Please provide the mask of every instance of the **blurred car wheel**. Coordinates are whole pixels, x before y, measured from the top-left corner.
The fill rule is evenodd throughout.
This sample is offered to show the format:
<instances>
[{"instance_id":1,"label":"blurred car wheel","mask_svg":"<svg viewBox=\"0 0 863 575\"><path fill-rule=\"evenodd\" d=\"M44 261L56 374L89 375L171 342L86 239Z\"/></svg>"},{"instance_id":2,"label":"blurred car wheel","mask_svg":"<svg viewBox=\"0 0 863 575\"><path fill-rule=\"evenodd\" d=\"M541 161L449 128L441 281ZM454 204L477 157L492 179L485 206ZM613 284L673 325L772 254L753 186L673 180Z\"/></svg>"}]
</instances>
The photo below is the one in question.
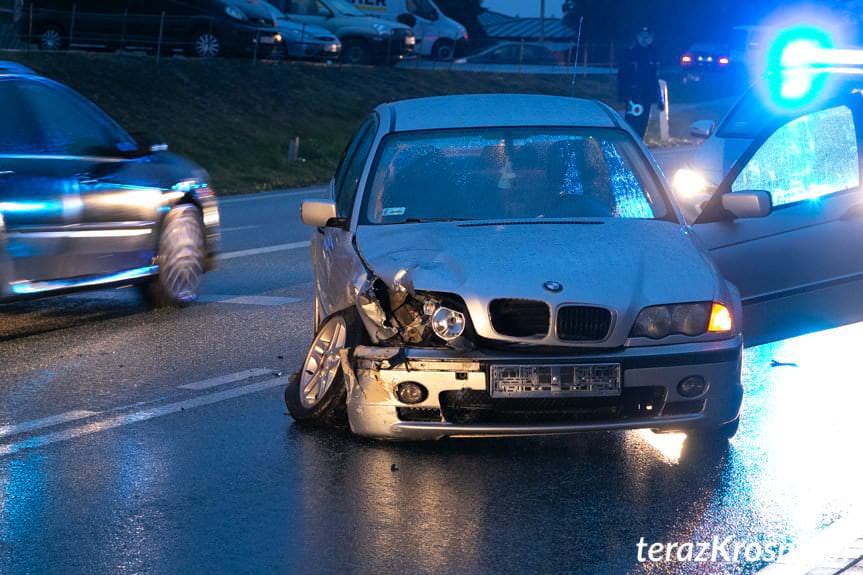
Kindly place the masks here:
<instances>
[{"instance_id":1,"label":"blurred car wheel","mask_svg":"<svg viewBox=\"0 0 863 575\"><path fill-rule=\"evenodd\" d=\"M349 64L370 64L372 60L372 55L370 46L366 41L359 39L350 39L343 41L342 60Z\"/></svg>"},{"instance_id":2,"label":"blurred car wheel","mask_svg":"<svg viewBox=\"0 0 863 575\"><path fill-rule=\"evenodd\" d=\"M197 207L190 204L185 204L173 208L165 218L157 258L160 273L151 282L145 285L145 296L150 304L156 307L181 307L196 301L205 267L205 257L204 232L201 214Z\"/></svg>"},{"instance_id":3,"label":"blurred car wheel","mask_svg":"<svg viewBox=\"0 0 863 575\"><path fill-rule=\"evenodd\" d=\"M214 32L207 30L197 32L193 36L191 51L193 55L202 58L214 58L221 55L222 51L221 43L219 38Z\"/></svg>"},{"instance_id":4,"label":"blurred car wheel","mask_svg":"<svg viewBox=\"0 0 863 575\"><path fill-rule=\"evenodd\" d=\"M455 56L455 43L450 40L445 39L441 39L434 44L432 52L432 58L441 61L449 61Z\"/></svg>"},{"instance_id":5,"label":"blurred car wheel","mask_svg":"<svg viewBox=\"0 0 863 575\"><path fill-rule=\"evenodd\" d=\"M52 24L46 24L41 29L38 36L38 45L41 50L61 50L67 48L67 43L62 30L60 27Z\"/></svg>"}]
</instances>

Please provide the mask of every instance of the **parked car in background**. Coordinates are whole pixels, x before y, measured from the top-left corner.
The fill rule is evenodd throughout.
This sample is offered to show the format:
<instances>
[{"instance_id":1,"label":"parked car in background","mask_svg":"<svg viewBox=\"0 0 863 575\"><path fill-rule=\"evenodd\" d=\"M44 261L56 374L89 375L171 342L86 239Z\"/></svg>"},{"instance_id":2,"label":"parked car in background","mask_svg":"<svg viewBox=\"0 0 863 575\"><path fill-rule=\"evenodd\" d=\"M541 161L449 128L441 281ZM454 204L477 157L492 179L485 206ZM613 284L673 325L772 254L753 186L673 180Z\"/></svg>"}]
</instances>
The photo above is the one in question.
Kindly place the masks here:
<instances>
[{"instance_id":1,"label":"parked car in background","mask_svg":"<svg viewBox=\"0 0 863 575\"><path fill-rule=\"evenodd\" d=\"M63 85L33 74L0 72L0 302L60 294L78 290L138 284L151 303L158 306L182 306L196 299L203 274L214 267L219 244L219 210L205 170L188 160L168 152L165 144L154 138L133 138L95 105Z\"/></svg>"},{"instance_id":2,"label":"parked car in background","mask_svg":"<svg viewBox=\"0 0 863 575\"><path fill-rule=\"evenodd\" d=\"M471 56L456 60L456 64L490 64L555 66L564 64L564 60L561 55L538 43L528 43L506 42L498 44Z\"/></svg>"},{"instance_id":3,"label":"parked car in background","mask_svg":"<svg viewBox=\"0 0 863 575\"><path fill-rule=\"evenodd\" d=\"M719 71L727 69L731 63L730 49L728 45L719 43L695 43L680 57L680 66L685 71Z\"/></svg>"},{"instance_id":4,"label":"parked car in background","mask_svg":"<svg viewBox=\"0 0 863 575\"><path fill-rule=\"evenodd\" d=\"M278 18L278 28L282 38L282 44L285 57L293 59L316 60L337 60L341 55L342 45L339 39L326 29L315 25L293 20L289 17L283 15Z\"/></svg>"},{"instance_id":5,"label":"parked car in background","mask_svg":"<svg viewBox=\"0 0 863 575\"><path fill-rule=\"evenodd\" d=\"M139 48L154 50L160 42L163 54L178 50L197 57L236 56L252 55L256 49L259 56L266 57L279 47L281 36L277 27L277 16L270 5L258 0L27 0L25 15L32 9L33 18L25 17L18 20L18 33L23 38L29 38L32 30L32 41L44 50L58 50L70 47Z\"/></svg>"},{"instance_id":6,"label":"parked car in background","mask_svg":"<svg viewBox=\"0 0 863 575\"><path fill-rule=\"evenodd\" d=\"M411 26L416 36L416 53L421 56L446 61L459 56L463 53L468 37L467 29L456 21L446 16L432 0L377 0L370 2L363 0L350 0L356 7L362 10L392 21L400 21Z\"/></svg>"},{"instance_id":7,"label":"parked car in background","mask_svg":"<svg viewBox=\"0 0 863 575\"><path fill-rule=\"evenodd\" d=\"M416 39L410 27L401 23L382 20L357 9L347 0L270 0L274 5L294 20L323 27L338 37L342 43L342 61L352 64L395 63L414 52Z\"/></svg>"}]
</instances>

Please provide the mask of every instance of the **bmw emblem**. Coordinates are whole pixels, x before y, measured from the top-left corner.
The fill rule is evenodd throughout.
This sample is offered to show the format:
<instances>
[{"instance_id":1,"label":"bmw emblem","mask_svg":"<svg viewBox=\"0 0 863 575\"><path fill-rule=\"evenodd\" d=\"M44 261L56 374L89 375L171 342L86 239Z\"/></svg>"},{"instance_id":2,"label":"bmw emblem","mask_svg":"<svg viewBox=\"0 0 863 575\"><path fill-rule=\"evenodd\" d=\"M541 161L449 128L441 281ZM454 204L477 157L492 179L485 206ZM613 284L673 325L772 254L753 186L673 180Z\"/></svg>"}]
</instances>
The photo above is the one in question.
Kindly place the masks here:
<instances>
[{"instance_id":1,"label":"bmw emblem","mask_svg":"<svg viewBox=\"0 0 863 575\"><path fill-rule=\"evenodd\" d=\"M546 290L553 293L557 293L563 291L563 286L560 282L554 281L547 281L542 285Z\"/></svg>"}]
</instances>

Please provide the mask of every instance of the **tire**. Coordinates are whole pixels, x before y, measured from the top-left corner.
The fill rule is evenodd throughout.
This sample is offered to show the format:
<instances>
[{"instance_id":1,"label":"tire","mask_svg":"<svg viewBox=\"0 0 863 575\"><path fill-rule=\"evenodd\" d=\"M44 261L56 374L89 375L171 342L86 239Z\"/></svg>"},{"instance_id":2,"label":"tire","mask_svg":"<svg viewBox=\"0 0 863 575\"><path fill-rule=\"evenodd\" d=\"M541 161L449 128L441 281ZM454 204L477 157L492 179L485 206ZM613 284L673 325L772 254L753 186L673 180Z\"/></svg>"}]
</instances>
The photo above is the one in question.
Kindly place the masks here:
<instances>
[{"instance_id":1,"label":"tire","mask_svg":"<svg viewBox=\"0 0 863 575\"><path fill-rule=\"evenodd\" d=\"M196 300L205 268L205 254L204 230L200 211L195 205L183 204L173 208L166 216L163 224L156 261L159 266L159 275L144 287L145 298L154 307L183 307Z\"/></svg>"},{"instance_id":2,"label":"tire","mask_svg":"<svg viewBox=\"0 0 863 575\"><path fill-rule=\"evenodd\" d=\"M732 421L713 428L700 428L687 431L687 440L693 440L699 443L722 443L727 442L735 436L739 428L740 419L739 417Z\"/></svg>"},{"instance_id":3,"label":"tire","mask_svg":"<svg viewBox=\"0 0 863 575\"><path fill-rule=\"evenodd\" d=\"M372 53L370 45L365 40L359 39L346 39L343 43L341 57L342 61L348 64L361 65L367 65L372 63Z\"/></svg>"},{"instance_id":4,"label":"tire","mask_svg":"<svg viewBox=\"0 0 863 575\"><path fill-rule=\"evenodd\" d=\"M434 43L432 51L432 59L440 61L451 61L455 56L455 51L456 47L453 41L446 39L441 39Z\"/></svg>"},{"instance_id":5,"label":"tire","mask_svg":"<svg viewBox=\"0 0 863 575\"><path fill-rule=\"evenodd\" d=\"M37 38L39 50L50 51L65 50L68 46L68 39L65 34L65 31L60 26L52 24L45 24L40 29Z\"/></svg>"},{"instance_id":6,"label":"tire","mask_svg":"<svg viewBox=\"0 0 863 575\"><path fill-rule=\"evenodd\" d=\"M199 30L192 35L191 40L191 44L188 50L189 55L200 58L214 58L223 55L224 49L221 40L217 34L209 29Z\"/></svg>"},{"instance_id":7,"label":"tire","mask_svg":"<svg viewBox=\"0 0 863 575\"><path fill-rule=\"evenodd\" d=\"M329 317L324 321L315 335L299 372L293 375L285 391L285 401L288 411L298 424L316 427L341 427L347 424L346 404L347 390L339 353L342 349L351 348L362 342L363 326L352 309Z\"/></svg>"}]
</instances>

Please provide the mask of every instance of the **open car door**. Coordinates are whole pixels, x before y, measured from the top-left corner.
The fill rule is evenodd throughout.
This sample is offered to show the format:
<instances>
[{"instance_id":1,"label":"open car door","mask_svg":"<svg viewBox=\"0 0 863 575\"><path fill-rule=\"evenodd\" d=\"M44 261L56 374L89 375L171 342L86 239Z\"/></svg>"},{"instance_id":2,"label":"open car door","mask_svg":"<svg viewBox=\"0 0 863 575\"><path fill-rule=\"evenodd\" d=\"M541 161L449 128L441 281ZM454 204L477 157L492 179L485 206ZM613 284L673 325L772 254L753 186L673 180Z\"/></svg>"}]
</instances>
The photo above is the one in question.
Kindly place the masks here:
<instances>
[{"instance_id":1,"label":"open car door","mask_svg":"<svg viewBox=\"0 0 863 575\"><path fill-rule=\"evenodd\" d=\"M846 94L772 126L760 135L732 168L693 225L693 229L708 249L726 278L740 290L744 302L743 331L746 346L751 346L863 320L863 193L860 186L861 114L863 98L859 92L849 90ZM736 193L766 190L772 199L772 211L764 217L738 218L731 211Z\"/></svg>"}]
</instances>

